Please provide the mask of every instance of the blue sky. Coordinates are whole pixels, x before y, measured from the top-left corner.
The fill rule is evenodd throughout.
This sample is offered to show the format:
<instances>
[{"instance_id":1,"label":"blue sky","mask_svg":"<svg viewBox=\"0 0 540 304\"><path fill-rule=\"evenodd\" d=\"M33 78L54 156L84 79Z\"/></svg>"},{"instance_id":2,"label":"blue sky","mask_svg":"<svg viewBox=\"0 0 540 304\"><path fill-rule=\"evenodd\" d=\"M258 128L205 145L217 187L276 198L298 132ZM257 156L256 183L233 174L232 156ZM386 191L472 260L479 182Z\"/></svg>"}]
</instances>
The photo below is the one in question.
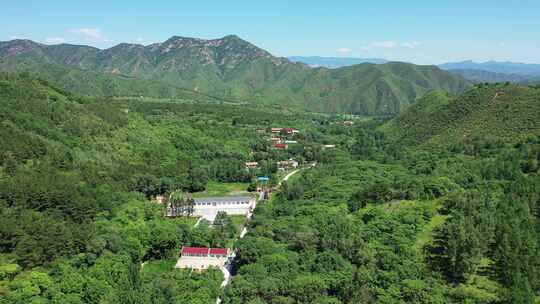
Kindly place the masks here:
<instances>
[{"instance_id":1,"label":"blue sky","mask_svg":"<svg viewBox=\"0 0 540 304\"><path fill-rule=\"evenodd\" d=\"M22 1L7 1L2 4L0 12L0 40L9 40L15 38L26 38L45 43L55 43L62 42L93 45L100 48L106 48L121 42L135 42L146 44L162 41L174 35L205 38L217 38L230 34L235 34L279 56L306 55L365 57L379 57L425 64L430 64L469 59L478 61L499 60L540 63L540 0L467 0L430 0L324 1L284 0L260 1L255 0L173 1L125 1L26 0Z\"/></svg>"}]
</instances>

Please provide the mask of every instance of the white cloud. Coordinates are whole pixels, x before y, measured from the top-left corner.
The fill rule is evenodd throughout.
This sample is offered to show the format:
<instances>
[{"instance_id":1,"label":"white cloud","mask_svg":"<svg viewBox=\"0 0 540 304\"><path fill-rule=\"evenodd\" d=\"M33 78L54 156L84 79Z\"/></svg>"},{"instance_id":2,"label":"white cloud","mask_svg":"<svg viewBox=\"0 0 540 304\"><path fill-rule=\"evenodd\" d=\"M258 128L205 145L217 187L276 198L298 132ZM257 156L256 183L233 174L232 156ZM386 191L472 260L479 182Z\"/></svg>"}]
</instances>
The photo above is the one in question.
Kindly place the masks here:
<instances>
[{"instance_id":1,"label":"white cloud","mask_svg":"<svg viewBox=\"0 0 540 304\"><path fill-rule=\"evenodd\" d=\"M406 48L413 49L421 45L422 43L417 41L413 41L411 42L406 42L401 44L401 46Z\"/></svg>"},{"instance_id":2,"label":"white cloud","mask_svg":"<svg viewBox=\"0 0 540 304\"><path fill-rule=\"evenodd\" d=\"M112 41L110 40L102 34L101 29L97 28L81 28L77 29L72 29L68 32L73 33L82 36L85 41L89 42L98 43L108 42Z\"/></svg>"},{"instance_id":3,"label":"white cloud","mask_svg":"<svg viewBox=\"0 0 540 304\"><path fill-rule=\"evenodd\" d=\"M12 36L11 35L10 40L12 40L25 39L19 36Z\"/></svg>"},{"instance_id":4,"label":"white cloud","mask_svg":"<svg viewBox=\"0 0 540 304\"><path fill-rule=\"evenodd\" d=\"M67 42L65 40L65 39L58 37L48 37L45 39L45 43L50 44L59 44Z\"/></svg>"},{"instance_id":5,"label":"white cloud","mask_svg":"<svg viewBox=\"0 0 540 304\"><path fill-rule=\"evenodd\" d=\"M144 43L145 41L145 39L140 37L138 38L136 38L136 42L140 43Z\"/></svg>"},{"instance_id":6,"label":"white cloud","mask_svg":"<svg viewBox=\"0 0 540 304\"><path fill-rule=\"evenodd\" d=\"M348 48L340 48L337 50L339 53L346 54L352 52L352 50Z\"/></svg>"}]
</instances>

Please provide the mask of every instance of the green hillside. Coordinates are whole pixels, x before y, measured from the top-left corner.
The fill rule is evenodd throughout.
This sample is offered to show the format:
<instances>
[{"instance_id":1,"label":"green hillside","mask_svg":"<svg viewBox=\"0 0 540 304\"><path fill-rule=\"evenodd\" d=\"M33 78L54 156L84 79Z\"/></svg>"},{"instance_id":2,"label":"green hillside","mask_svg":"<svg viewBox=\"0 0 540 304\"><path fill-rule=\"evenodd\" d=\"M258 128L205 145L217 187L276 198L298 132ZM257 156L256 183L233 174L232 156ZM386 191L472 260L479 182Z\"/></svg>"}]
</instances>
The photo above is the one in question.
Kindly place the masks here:
<instances>
[{"instance_id":1,"label":"green hillside","mask_svg":"<svg viewBox=\"0 0 540 304\"><path fill-rule=\"evenodd\" d=\"M164 303L172 298L183 303L213 303L219 294L222 275L218 269L203 273L175 270L173 266L182 246L206 246L221 247L229 244L239 231L229 226L221 232L203 223L194 229L195 219L186 217L164 218L164 206L150 201L155 196L177 190L196 193L209 192L232 185L244 192L256 174L269 176L274 184L278 174L275 162L293 157L307 161L320 161L323 154L319 146L311 143L311 139L301 139L306 148L277 151L270 148L271 143L261 139L258 131L281 125L307 130L312 120L280 110L260 111L247 106L199 103L141 102L137 100L116 100L88 97L78 97L27 75L0 75L0 303L130 303L134 297L141 303ZM244 162L258 160L262 167L256 171L246 171ZM249 152L257 148L255 156Z\"/></svg>"},{"instance_id":2,"label":"green hillside","mask_svg":"<svg viewBox=\"0 0 540 304\"><path fill-rule=\"evenodd\" d=\"M118 96L125 97L147 97L192 101L215 102L237 102L239 101L221 98L158 81L140 79L123 75L106 74L102 73L89 71L62 65L29 61L12 60L4 64L3 69L7 71L25 73L33 77L41 79L45 79L56 86L78 95L106 97Z\"/></svg>"},{"instance_id":3,"label":"green hillside","mask_svg":"<svg viewBox=\"0 0 540 304\"><path fill-rule=\"evenodd\" d=\"M57 85L78 94L109 96L140 96L184 98L183 88L187 92L196 92L227 100L250 103L291 105L300 109L322 112L351 113L366 115L385 115L398 113L430 90L440 89L455 93L461 92L470 86L469 82L460 77L441 70L434 66L421 66L405 63L389 63L381 65L363 64L336 69L312 68L300 63L293 63L283 58L278 58L259 48L235 36L227 36L221 39L207 40L193 38L173 37L164 42L146 46L124 43L105 50L85 46L63 45L48 46L25 40L16 40L0 43L0 69L6 71L28 71Z\"/></svg>"},{"instance_id":4,"label":"green hillside","mask_svg":"<svg viewBox=\"0 0 540 304\"><path fill-rule=\"evenodd\" d=\"M355 124L343 124L343 117L248 105L182 102L79 97L28 75L0 75L0 303L125 303L215 303L218 296L227 304L252 303L453 303L533 303L540 293L540 246L538 237L540 184L539 174L540 144L538 137L516 138L517 128L524 134L535 133L537 108L525 106L538 100L537 89L514 86L483 86L470 90L457 99L440 92L431 93L403 114L398 131L397 120L383 126L384 120L351 118ZM304 166L255 209L246 237L238 240L240 217L224 217L223 222L194 226L196 219L187 216L164 218L164 205L151 201L157 195L191 191L195 196L216 195L255 188L256 176L268 175L273 186L283 175L275 162L295 158ZM223 277L218 269L201 272L173 268L183 246L233 247L237 254L233 264L234 277L228 287L220 288ZM472 149L431 149L430 145L441 141L459 125L452 121L465 122L475 134L484 134ZM287 126L300 130L287 151L271 149L269 128ZM498 103L520 105L506 109L512 124L487 117L500 114ZM419 135L410 139L408 150L394 144L410 129ZM468 121L482 121L499 127L485 130ZM433 132L422 133L433 117L439 117ZM248 171L243 163L258 160L260 168ZM495 104L482 98L498 92ZM490 136L500 138L500 142L482 141ZM336 145L334 149L322 149L323 143Z\"/></svg>"},{"instance_id":5,"label":"green hillside","mask_svg":"<svg viewBox=\"0 0 540 304\"><path fill-rule=\"evenodd\" d=\"M479 85L456 97L452 97L445 93L437 92L426 95L413 106L381 128L384 133L392 140L405 145L415 145L420 144L434 146L449 146L455 144L466 143L474 139L516 141L530 134L540 134L540 88L503 84L493 84L491 85Z\"/></svg>"}]
</instances>

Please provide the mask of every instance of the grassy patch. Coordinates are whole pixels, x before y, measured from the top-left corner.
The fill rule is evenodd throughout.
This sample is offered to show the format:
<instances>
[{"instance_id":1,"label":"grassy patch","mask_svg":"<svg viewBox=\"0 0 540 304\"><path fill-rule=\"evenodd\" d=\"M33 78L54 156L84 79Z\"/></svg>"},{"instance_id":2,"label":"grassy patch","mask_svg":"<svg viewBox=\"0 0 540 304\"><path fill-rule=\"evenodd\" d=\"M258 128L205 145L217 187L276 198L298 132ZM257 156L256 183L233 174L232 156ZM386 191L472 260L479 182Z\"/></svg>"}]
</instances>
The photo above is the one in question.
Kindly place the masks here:
<instances>
[{"instance_id":1,"label":"grassy patch","mask_svg":"<svg viewBox=\"0 0 540 304\"><path fill-rule=\"evenodd\" d=\"M245 183L222 183L210 181L207 186L206 191L195 193L194 192L193 197L199 198L200 197L219 196L242 195L250 194L246 191L249 184Z\"/></svg>"},{"instance_id":2,"label":"grassy patch","mask_svg":"<svg viewBox=\"0 0 540 304\"><path fill-rule=\"evenodd\" d=\"M428 201L400 200L402 201L394 201L382 204L378 206L386 212L395 213L408 208L422 208L433 215L427 223L423 227L422 231L418 233L414 247L417 250L421 251L424 246L432 242L435 229L443 225L447 217L438 213L438 209L442 206L440 200Z\"/></svg>"},{"instance_id":3,"label":"grassy patch","mask_svg":"<svg viewBox=\"0 0 540 304\"><path fill-rule=\"evenodd\" d=\"M433 216L429 222L428 222L423 231L419 233L414 246L416 250L421 250L425 245L432 242L433 240L433 233L436 228L442 226L444 223L447 217L439 214Z\"/></svg>"},{"instance_id":4,"label":"grassy patch","mask_svg":"<svg viewBox=\"0 0 540 304\"><path fill-rule=\"evenodd\" d=\"M185 216L181 217L170 219L178 224L185 224L189 226L194 226L198 220L200 218L196 217L190 217Z\"/></svg>"},{"instance_id":5,"label":"grassy patch","mask_svg":"<svg viewBox=\"0 0 540 304\"><path fill-rule=\"evenodd\" d=\"M297 172L291 176L290 177L286 182L290 184L293 183L298 180L301 176L301 172ZM282 177L284 177L288 174L294 171L295 170L287 170L289 171L285 171Z\"/></svg>"},{"instance_id":6,"label":"grassy patch","mask_svg":"<svg viewBox=\"0 0 540 304\"><path fill-rule=\"evenodd\" d=\"M174 257L164 260L155 260L149 261L145 263L141 270L141 274L144 278L148 278L155 277L161 274L169 272L174 270L174 267L177 261L176 257Z\"/></svg>"}]
</instances>

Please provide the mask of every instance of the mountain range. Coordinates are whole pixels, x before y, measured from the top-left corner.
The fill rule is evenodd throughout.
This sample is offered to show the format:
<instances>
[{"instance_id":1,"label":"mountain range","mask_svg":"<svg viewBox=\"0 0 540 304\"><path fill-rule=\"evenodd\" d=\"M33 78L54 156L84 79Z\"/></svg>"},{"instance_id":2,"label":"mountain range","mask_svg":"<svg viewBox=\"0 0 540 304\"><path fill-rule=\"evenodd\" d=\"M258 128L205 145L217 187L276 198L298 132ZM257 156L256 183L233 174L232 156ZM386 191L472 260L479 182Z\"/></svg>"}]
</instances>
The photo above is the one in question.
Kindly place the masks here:
<instances>
[{"instance_id":1,"label":"mountain range","mask_svg":"<svg viewBox=\"0 0 540 304\"><path fill-rule=\"evenodd\" d=\"M448 71L452 73L457 74L475 83L486 82L490 83L509 82L521 84L528 84L540 82L540 76L525 75L521 74L511 73L507 73L495 72L478 69L449 69Z\"/></svg>"},{"instance_id":2,"label":"mountain range","mask_svg":"<svg viewBox=\"0 0 540 304\"><path fill-rule=\"evenodd\" d=\"M463 70L480 70L497 73L512 74L523 75L527 76L540 77L540 64L531 64L510 62L506 62L490 61L479 63L469 60L467 61L457 62L441 64L439 67L446 70L454 70L458 69Z\"/></svg>"},{"instance_id":3,"label":"mountain range","mask_svg":"<svg viewBox=\"0 0 540 304\"><path fill-rule=\"evenodd\" d=\"M312 67L340 68L341 67L359 64L366 63L379 64L383 64L389 61L381 58L365 58L343 57L333 57L311 56L290 56L292 57L287 57L290 61L295 62L299 62L304 63Z\"/></svg>"},{"instance_id":4,"label":"mountain range","mask_svg":"<svg viewBox=\"0 0 540 304\"><path fill-rule=\"evenodd\" d=\"M540 83L540 64L531 64L508 62L486 61L488 62L478 63L469 60L467 61L446 63L437 65L442 69L461 76L473 82L510 82L523 84L536 83ZM310 56L306 57L300 56L287 57L294 62L301 62L313 67L337 68L347 66L363 63L383 64L389 61L381 58L365 58L343 57L332 57Z\"/></svg>"},{"instance_id":5,"label":"mountain range","mask_svg":"<svg viewBox=\"0 0 540 304\"><path fill-rule=\"evenodd\" d=\"M76 94L104 96L137 96L196 99L201 98L269 105L276 104L311 111L337 113L351 113L365 115L389 115L398 113L429 91L442 89L452 93L458 93L470 87L470 83L461 77L442 70L435 66L422 66L398 62L379 64L366 63L334 69L322 68L313 68L305 64L274 56L268 52L234 35L208 40L175 36L163 42L145 46L123 43L104 50L88 46L63 44L55 45L46 45L27 40L14 40L0 43L0 70L11 72L28 72Z\"/></svg>"}]
</instances>

